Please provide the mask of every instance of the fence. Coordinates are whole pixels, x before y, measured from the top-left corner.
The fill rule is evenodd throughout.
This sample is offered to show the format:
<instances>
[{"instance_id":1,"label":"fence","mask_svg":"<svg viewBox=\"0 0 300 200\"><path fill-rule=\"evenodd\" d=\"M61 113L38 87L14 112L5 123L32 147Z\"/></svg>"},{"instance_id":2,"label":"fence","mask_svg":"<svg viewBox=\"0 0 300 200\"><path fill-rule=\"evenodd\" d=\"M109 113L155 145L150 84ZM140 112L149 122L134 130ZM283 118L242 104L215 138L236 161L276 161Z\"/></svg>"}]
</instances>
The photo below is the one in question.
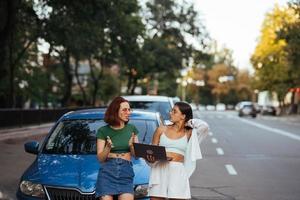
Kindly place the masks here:
<instances>
[{"instance_id":1,"label":"fence","mask_svg":"<svg viewBox=\"0 0 300 200\"><path fill-rule=\"evenodd\" d=\"M58 120L62 115L72 110L78 110L78 108L74 109L68 108L61 108L59 109L0 109L0 128L7 127L20 127L28 125L36 124L40 124L50 122L54 122Z\"/></svg>"}]
</instances>

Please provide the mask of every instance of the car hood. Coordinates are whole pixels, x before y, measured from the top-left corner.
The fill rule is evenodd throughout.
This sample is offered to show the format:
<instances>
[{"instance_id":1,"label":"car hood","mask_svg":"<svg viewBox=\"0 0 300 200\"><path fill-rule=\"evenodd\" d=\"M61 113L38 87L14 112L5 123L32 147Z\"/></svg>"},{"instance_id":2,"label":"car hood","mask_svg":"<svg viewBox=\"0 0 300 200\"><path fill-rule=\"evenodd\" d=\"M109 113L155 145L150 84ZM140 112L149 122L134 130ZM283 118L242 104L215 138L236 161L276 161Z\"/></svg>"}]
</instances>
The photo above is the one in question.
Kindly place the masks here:
<instances>
[{"instance_id":1,"label":"car hood","mask_svg":"<svg viewBox=\"0 0 300 200\"><path fill-rule=\"evenodd\" d=\"M33 164L27 170L22 179L31 181L36 183L40 183L44 185L60 187L76 188L84 192L93 192L95 189L95 185L97 178L98 172L100 165L95 155L60 155L44 154L40 154ZM148 183L149 177L149 167L144 160L140 159L132 159L135 175L134 180L134 184L144 184Z\"/></svg>"}]
</instances>

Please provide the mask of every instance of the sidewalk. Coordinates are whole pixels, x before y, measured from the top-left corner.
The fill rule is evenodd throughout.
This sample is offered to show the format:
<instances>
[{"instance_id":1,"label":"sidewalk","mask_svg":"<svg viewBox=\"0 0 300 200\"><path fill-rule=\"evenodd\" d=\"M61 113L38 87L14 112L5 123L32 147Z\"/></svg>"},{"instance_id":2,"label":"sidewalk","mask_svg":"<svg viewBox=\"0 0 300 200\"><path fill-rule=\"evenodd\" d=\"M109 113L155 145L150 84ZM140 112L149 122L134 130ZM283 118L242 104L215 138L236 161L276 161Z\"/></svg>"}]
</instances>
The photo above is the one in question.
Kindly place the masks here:
<instances>
[{"instance_id":1,"label":"sidewalk","mask_svg":"<svg viewBox=\"0 0 300 200\"><path fill-rule=\"evenodd\" d=\"M15 128L8 128L0 129L0 141L1 141L12 138L20 138L27 137L35 135L40 135L47 134L51 128L54 124L55 123L44 123L46 124L34 125L30 126L26 126L18 128L14 127Z\"/></svg>"},{"instance_id":2,"label":"sidewalk","mask_svg":"<svg viewBox=\"0 0 300 200\"><path fill-rule=\"evenodd\" d=\"M269 119L273 120L277 120L291 123L295 124L299 124L300 126L300 115L298 114L294 114L296 115L286 115L278 116L262 115L257 115L261 118Z\"/></svg>"}]
</instances>

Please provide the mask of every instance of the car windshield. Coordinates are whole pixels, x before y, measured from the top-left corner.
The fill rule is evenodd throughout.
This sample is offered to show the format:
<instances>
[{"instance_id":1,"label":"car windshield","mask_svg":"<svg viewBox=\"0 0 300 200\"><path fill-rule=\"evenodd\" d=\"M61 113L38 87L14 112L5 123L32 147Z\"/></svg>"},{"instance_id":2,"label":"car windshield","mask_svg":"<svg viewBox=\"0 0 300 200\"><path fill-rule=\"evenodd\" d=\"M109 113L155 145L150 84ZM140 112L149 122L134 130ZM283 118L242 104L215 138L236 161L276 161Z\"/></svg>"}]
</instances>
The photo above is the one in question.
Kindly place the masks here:
<instances>
[{"instance_id":1,"label":"car windshield","mask_svg":"<svg viewBox=\"0 0 300 200\"><path fill-rule=\"evenodd\" d=\"M136 102L134 101L130 101L130 104L131 108L142 109L156 111L160 112L164 120L169 120L170 118L170 117L169 113L172 108L169 102L156 102L140 101Z\"/></svg>"},{"instance_id":2,"label":"car windshield","mask_svg":"<svg viewBox=\"0 0 300 200\"><path fill-rule=\"evenodd\" d=\"M252 105L243 105L243 108L252 108L254 106Z\"/></svg>"},{"instance_id":3,"label":"car windshield","mask_svg":"<svg viewBox=\"0 0 300 200\"><path fill-rule=\"evenodd\" d=\"M43 153L54 154L96 154L96 134L98 129L106 123L102 120L66 120L60 122L56 127L52 133L47 141L43 150ZM137 128L139 132L138 137L140 142L150 144L152 139L152 136L158 124L155 120L130 120L129 123L134 124Z\"/></svg>"}]
</instances>

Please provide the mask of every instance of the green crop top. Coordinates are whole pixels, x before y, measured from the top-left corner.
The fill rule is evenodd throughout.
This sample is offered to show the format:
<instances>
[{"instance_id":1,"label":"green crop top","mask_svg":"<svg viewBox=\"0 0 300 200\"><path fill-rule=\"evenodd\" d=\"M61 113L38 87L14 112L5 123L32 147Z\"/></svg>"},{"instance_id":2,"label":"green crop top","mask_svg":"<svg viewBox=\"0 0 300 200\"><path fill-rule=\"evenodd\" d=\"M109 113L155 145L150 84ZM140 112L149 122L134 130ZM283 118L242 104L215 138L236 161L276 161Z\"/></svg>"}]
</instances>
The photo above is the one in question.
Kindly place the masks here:
<instances>
[{"instance_id":1,"label":"green crop top","mask_svg":"<svg viewBox=\"0 0 300 200\"><path fill-rule=\"evenodd\" d=\"M134 125L130 124L126 124L122 129L118 129L118 130L112 128L108 125L106 125L100 128L99 129L97 133L97 138L102 140L106 140L108 135L112 141L114 147L111 149L111 153L123 153L130 152L129 146L128 144L131 136L133 132L136 136L138 134L138 130L137 129Z\"/></svg>"}]
</instances>

